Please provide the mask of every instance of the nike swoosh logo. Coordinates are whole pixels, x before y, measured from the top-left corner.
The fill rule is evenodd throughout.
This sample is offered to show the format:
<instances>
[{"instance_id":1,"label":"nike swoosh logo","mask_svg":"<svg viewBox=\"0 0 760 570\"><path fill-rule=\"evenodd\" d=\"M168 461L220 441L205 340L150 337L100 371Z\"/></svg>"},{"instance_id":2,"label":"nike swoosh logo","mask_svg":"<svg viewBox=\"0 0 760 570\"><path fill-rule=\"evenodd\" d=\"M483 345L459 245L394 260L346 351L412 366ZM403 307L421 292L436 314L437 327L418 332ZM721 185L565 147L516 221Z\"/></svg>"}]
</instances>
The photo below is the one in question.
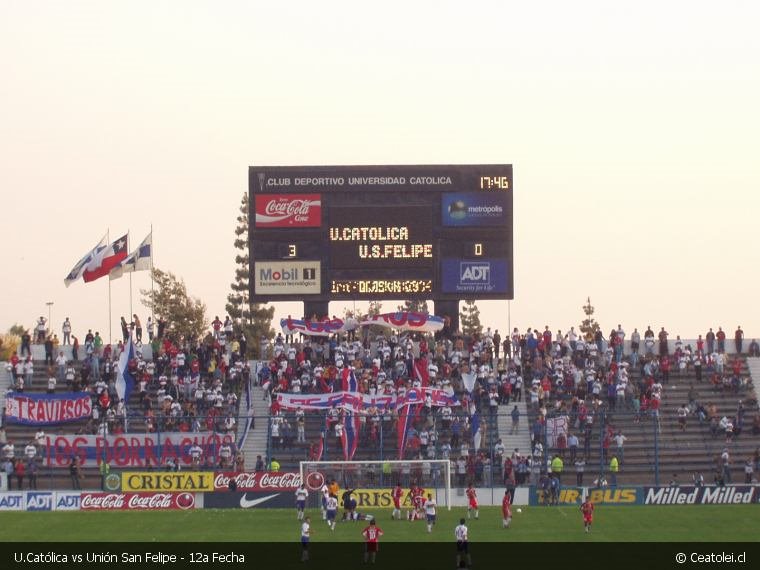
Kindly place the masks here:
<instances>
[{"instance_id":1,"label":"nike swoosh logo","mask_svg":"<svg viewBox=\"0 0 760 570\"><path fill-rule=\"evenodd\" d=\"M280 493L275 494L253 500L247 500L247 494L243 495L240 500L240 508L248 508L253 507L260 504L277 497Z\"/></svg>"}]
</instances>

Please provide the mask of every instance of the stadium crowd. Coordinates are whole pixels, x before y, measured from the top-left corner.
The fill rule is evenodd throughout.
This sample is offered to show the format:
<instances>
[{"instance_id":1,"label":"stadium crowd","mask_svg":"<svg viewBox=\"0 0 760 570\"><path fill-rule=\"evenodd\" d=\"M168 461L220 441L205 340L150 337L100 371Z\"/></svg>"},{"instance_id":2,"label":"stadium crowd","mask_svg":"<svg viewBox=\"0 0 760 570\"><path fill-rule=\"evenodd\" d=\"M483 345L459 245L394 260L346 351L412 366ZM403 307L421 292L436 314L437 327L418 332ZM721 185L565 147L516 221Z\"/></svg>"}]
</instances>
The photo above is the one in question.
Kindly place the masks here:
<instances>
[{"instance_id":1,"label":"stadium crowd","mask_svg":"<svg viewBox=\"0 0 760 570\"><path fill-rule=\"evenodd\" d=\"M711 390L747 395L738 408L719 417L715 405L692 392L678 413L679 423L690 417L717 424L729 439L738 437L744 428L744 409L757 407L749 376L742 375L742 359L726 354L726 336L721 327L716 334L711 330L692 347L677 337L672 344L664 327L656 334L650 326L642 334L635 328L625 352L626 333L620 325L609 333L580 334L573 329L553 332L548 326L543 329L517 330L503 340L498 330L466 338L461 333L418 334L349 334L326 337L301 336L299 340L279 334L271 345L262 342L268 364L257 375L271 397L271 431L273 448L295 449L314 461L323 450L305 429L307 415L320 413L279 409L277 393L316 394L341 391L342 370L349 367L356 376L360 393L403 396L408 391L425 383L457 396L462 406L431 406L429 397L411 426L403 454L404 459L450 459L459 486L469 481L487 485L500 480L508 486L529 483L551 486L556 478L558 485L565 461L575 467L577 482L580 486L591 450L600 447L606 470L614 485L624 457L625 434L615 427L615 414L626 413L638 421L646 417L659 422L664 387L692 373ZM360 414L360 448L377 451L382 434L395 440L397 416L393 411L370 408ZM496 424L489 420L504 412L512 414L511 433L529 426L532 449L508 451L499 439L487 437ZM323 431L334 459L342 459L341 437L347 413L335 408L327 411ZM736 353L756 354L758 347L755 339L745 348L740 327L734 337ZM547 420L562 417L566 429L555 438L547 438ZM477 415L481 446L473 448L473 420ZM514 403L525 400L529 418L523 418ZM594 482L605 485L608 478L601 472ZM756 415L753 433L760 433Z\"/></svg>"},{"instance_id":2,"label":"stadium crowd","mask_svg":"<svg viewBox=\"0 0 760 570\"><path fill-rule=\"evenodd\" d=\"M105 435L141 432L174 432L235 434L238 414L238 399L250 376L250 368L246 359L246 343L243 334L233 334L231 318L224 323L217 318L211 325L211 332L202 340L178 338L160 318L156 323L148 316L146 327L152 358L144 358L142 325L138 316L134 314L131 321L121 318L122 339L114 346L104 343L99 333L88 329L81 347L67 317L62 326L63 342L46 328L47 320L40 316L35 327L35 341L45 346L44 386L34 386L35 364L31 354L31 336L27 331L22 335L20 351L13 353L6 367L14 379L5 396L42 388L49 394L64 392L87 392L91 397L92 415L78 430L79 434ZM126 362L127 370L134 379L133 395L129 402L120 399L116 386L120 358L131 339L134 347L133 357ZM228 468L243 465L242 451L222 450L214 464L195 449L190 450L194 466ZM20 460L29 457L29 445L21 458L18 448L3 448L3 459ZM42 437L29 444L34 445L38 460L43 454ZM64 345L71 345L71 359L60 349ZM23 467L14 464L13 472L30 468L27 461ZM12 445L2 431L3 445Z\"/></svg>"}]
</instances>

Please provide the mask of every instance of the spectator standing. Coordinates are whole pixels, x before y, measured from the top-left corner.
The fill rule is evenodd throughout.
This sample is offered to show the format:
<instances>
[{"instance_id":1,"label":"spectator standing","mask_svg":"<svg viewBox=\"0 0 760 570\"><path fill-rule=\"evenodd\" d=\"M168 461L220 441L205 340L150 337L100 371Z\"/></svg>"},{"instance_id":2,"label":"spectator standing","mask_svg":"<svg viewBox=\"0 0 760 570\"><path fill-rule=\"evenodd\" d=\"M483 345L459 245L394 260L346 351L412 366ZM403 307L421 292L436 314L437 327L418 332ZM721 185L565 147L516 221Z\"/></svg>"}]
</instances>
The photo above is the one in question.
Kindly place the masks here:
<instances>
[{"instance_id":1,"label":"spectator standing","mask_svg":"<svg viewBox=\"0 0 760 570\"><path fill-rule=\"evenodd\" d=\"M129 339L130 334L129 325L123 316L120 319L121 330L122 332L123 342L126 343Z\"/></svg>"},{"instance_id":2,"label":"spectator standing","mask_svg":"<svg viewBox=\"0 0 760 570\"><path fill-rule=\"evenodd\" d=\"M78 461L78 457L74 456L72 459L69 466L69 472L73 490L81 490L81 481L82 475L80 466Z\"/></svg>"},{"instance_id":3,"label":"spectator standing","mask_svg":"<svg viewBox=\"0 0 760 570\"><path fill-rule=\"evenodd\" d=\"M44 342L46 338L47 334L47 330L46 326L47 320L42 316L40 316L37 322L36 327L36 334L37 342L40 344Z\"/></svg>"},{"instance_id":4,"label":"spectator standing","mask_svg":"<svg viewBox=\"0 0 760 570\"><path fill-rule=\"evenodd\" d=\"M62 326L63 340L63 345L71 345L71 335L72 329L69 317L66 317L64 321Z\"/></svg>"},{"instance_id":5,"label":"spectator standing","mask_svg":"<svg viewBox=\"0 0 760 570\"><path fill-rule=\"evenodd\" d=\"M735 333L735 347L737 355L742 353L744 333L739 325Z\"/></svg>"},{"instance_id":6,"label":"spectator standing","mask_svg":"<svg viewBox=\"0 0 760 570\"><path fill-rule=\"evenodd\" d=\"M52 338L48 337L47 339L44 339L45 361L45 365L49 365L52 366L54 362L53 351L53 342Z\"/></svg>"},{"instance_id":7,"label":"spectator standing","mask_svg":"<svg viewBox=\"0 0 760 570\"><path fill-rule=\"evenodd\" d=\"M752 460L748 459L745 463L744 469L745 477L745 484L751 484L753 479L754 469L754 465Z\"/></svg>"},{"instance_id":8,"label":"spectator standing","mask_svg":"<svg viewBox=\"0 0 760 570\"><path fill-rule=\"evenodd\" d=\"M12 479L14 472L14 463L12 459L5 459L4 461L3 468L4 472L5 472L9 491L12 490Z\"/></svg>"},{"instance_id":9,"label":"spectator standing","mask_svg":"<svg viewBox=\"0 0 760 570\"><path fill-rule=\"evenodd\" d=\"M151 316L149 316L147 320L146 327L147 329L149 342L152 342L154 337L154 323Z\"/></svg>"},{"instance_id":10,"label":"spectator standing","mask_svg":"<svg viewBox=\"0 0 760 570\"><path fill-rule=\"evenodd\" d=\"M17 486L18 490L23 490L23 484L26 472L26 466L23 459L19 459L15 461L14 474L17 480ZM10 488L10 481L9 486Z\"/></svg>"},{"instance_id":11,"label":"spectator standing","mask_svg":"<svg viewBox=\"0 0 760 570\"><path fill-rule=\"evenodd\" d=\"M585 469L585 465L586 465L585 461L581 455L574 463L576 471L576 485L580 487L583 486L583 480Z\"/></svg>"},{"instance_id":12,"label":"spectator standing","mask_svg":"<svg viewBox=\"0 0 760 570\"><path fill-rule=\"evenodd\" d=\"M726 335L720 326L718 331L716 334L716 338L718 343L718 353L723 354L725 351L725 345Z\"/></svg>"},{"instance_id":13,"label":"spectator standing","mask_svg":"<svg viewBox=\"0 0 760 570\"><path fill-rule=\"evenodd\" d=\"M611 477L611 484L613 487L617 487L617 476L619 472L619 462L617 457L614 454L610 460L609 466L609 470Z\"/></svg>"},{"instance_id":14,"label":"spectator standing","mask_svg":"<svg viewBox=\"0 0 760 570\"><path fill-rule=\"evenodd\" d=\"M29 490L37 490L37 475L39 470L39 466L35 460L28 460L26 466L26 472L28 479Z\"/></svg>"},{"instance_id":15,"label":"spectator standing","mask_svg":"<svg viewBox=\"0 0 760 570\"><path fill-rule=\"evenodd\" d=\"M142 342L142 326L141 322L139 318L136 314L133 314L133 322L135 331L136 341L138 342Z\"/></svg>"},{"instance_id":16,"label":"spectator standing","mask_svg":"<svg viewBox=\"0 0 760 570\"><path fill-rule=\"evenodd\" d=\"M516 404L511 413L512 423L510 431L510 435L517 435L519 430L520 413L518 408Z\"/></svg>"}]
</instances>

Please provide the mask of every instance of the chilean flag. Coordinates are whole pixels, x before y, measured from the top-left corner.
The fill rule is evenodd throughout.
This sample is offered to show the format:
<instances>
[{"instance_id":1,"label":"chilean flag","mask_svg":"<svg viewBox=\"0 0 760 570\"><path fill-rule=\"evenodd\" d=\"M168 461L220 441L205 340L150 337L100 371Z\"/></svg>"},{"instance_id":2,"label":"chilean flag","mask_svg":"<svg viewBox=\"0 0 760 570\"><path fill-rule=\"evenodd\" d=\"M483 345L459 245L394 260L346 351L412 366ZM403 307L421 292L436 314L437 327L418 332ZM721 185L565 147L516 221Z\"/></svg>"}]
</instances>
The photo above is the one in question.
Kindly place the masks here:
<instances>
[{"instance_id":1,"label":"chilean flag","mask_svg":"<svg viewBox=\"0 0 760 570\"><path fill-rule=\"evenodd\" d=\"M83 273L83 280L87 283L108 275L115 267L127 257L128 251L128 234L125 234L107 247L96 253L88 264Z\"/></svg>"},{"instance_id":2,"label":"chilean flag","mask_svg":"<svg viewBox=\"0 0 760 570\"><path fill-rule=\"evenodd\" d=\"M344 429L342 433L342 442L344 454L344 460L348 461L352 460L358 446L360 425L359 416L355 414L351 415L347 415L344 424Z\"/></svg>"},{"instance_id":3,"label":"chilean flag","mask_svg":"<svg viewBox=\"0 0 760 570\"><path fill-rule=\"evenodd\" d=\"M353 393L358 392L358 383L355 374L354 370L349 368L345 368L342 372L342 390Z\"/></svg>"}]
</instances>

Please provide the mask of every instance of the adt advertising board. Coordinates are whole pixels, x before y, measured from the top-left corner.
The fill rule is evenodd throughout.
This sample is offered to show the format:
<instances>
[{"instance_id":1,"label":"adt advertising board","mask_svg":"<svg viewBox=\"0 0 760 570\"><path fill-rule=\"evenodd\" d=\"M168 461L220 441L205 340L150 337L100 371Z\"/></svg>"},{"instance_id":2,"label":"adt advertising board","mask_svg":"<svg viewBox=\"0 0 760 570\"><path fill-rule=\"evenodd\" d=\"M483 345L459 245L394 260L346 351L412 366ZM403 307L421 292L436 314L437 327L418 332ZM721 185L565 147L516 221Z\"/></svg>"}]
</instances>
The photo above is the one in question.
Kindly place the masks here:
<instances>
[{"instance_id":1,"label":"adt advertising board","mask_svg":"<svg viewBox=\"0 0 760 570\"><path fill-rule=\"evenodd\" d=\"M458 192L456 193L443 193L441 201L441 217L443 226L462 227L507 226L510 220L509 211L509 196L504 193Z\"/></svg>"},{"instance_id":2,"label":"adt advertising board","mask_svg":"<svg viewBox=\"0 0 760 570\"><path fill-rule=\"evenodd\" d=\"M506 260L496 259L464 260L456 259L444 259L442 265L442 288L444 292L449 293L473 294L480 293L504 293L508 291L508 268Z\"/></svg>"},{"instance_id":3,"label":"adt advertising board","mask_svg":"<svg viewBox=\"0 0 760 570\"><path fill-rule=\"evenodd\" d=\"M25 493L21 492L4 492L0 494L0 511L7 510L24 510L25 506Z\"/></svg>"},{"instance_id":4,"label":"adt advertising board","mask_svg":"<svg viewBox=\"0 0 760 570\"><path fill-rule=\"evenodd\" d=\"M54 511L55 497L53 492L46 492L28 491L26 494L26 511Z\"/></svg>"},{"instance_id":5,"label":"adt advertising board","mask_svg":"<svg viewBox=\"0 0 760 570\"><path fill-rule=\"evenodd\" d=\"M60 491L56 493L54 510L80 510L81 492L62 492Z\"/></svg>"}]
</instances>

